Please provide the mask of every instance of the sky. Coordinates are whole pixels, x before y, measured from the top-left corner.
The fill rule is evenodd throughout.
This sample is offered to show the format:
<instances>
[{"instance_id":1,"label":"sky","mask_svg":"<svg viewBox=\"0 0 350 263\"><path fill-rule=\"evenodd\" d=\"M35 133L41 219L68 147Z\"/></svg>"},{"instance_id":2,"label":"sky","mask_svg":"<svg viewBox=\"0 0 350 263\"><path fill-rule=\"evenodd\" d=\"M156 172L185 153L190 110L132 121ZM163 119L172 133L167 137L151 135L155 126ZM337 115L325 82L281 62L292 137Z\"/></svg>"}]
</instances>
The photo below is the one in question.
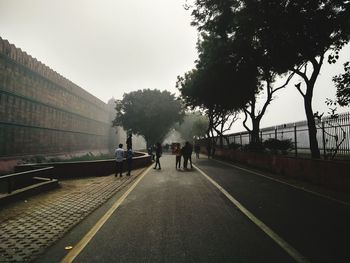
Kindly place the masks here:
<instances>
[{"instance_id":1,"label":"sky","mask_svg":"<svg viewBox=\"0 0 350 263\"><path fill-rule=\"evenodd\" d=\"M190 12L183 9L186 0L61 0L0 0L0 36L42 62L87 91L105 102L112 98L121 99L123 94L141 89L152 89L167 90L172 93L179 94L175 86L177 77L192 69L197 56L196 46L197 38L197 32L195 28L190 26L191 19ZM261 127L271 126L303 120L305 116L302 97L293 85L301 80L295 77L287 88L278 92L262 120ZM333 76L342 72L344 62L350 60L350 46L346 46L341 52L339 61L334 65L329 65L325 62L316 84L313 102L314 111L327 113L328 109L324 102L328 98L335 98L335 88L331 80ZM243 130L240 120L233 128L233 132ZM341 112L350 111L347 107L338 111Z\"/></svg>"}]
</instances>

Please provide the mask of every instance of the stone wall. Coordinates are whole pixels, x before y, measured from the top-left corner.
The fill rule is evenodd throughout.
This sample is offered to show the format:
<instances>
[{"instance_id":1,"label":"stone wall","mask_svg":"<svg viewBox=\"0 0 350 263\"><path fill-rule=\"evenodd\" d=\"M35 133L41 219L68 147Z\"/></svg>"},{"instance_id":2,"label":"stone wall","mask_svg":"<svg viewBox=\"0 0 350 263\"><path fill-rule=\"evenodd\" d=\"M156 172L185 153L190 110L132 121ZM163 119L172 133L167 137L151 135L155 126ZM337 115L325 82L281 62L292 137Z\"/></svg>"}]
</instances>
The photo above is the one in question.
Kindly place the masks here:
<instances>
[{"instance_id":1,"label":"stone wall","mask_svg":"<svg viewBox=\"0 0 350 263\"><path fill-rule=\"evenodd\" d=\"M0 157L67 153L94 150L104 150L115 146L117 138L111 127L111 122L113 115L113 108L81 88L24 52L7 41L0 38Z\"/></svg>"}]
</instances>

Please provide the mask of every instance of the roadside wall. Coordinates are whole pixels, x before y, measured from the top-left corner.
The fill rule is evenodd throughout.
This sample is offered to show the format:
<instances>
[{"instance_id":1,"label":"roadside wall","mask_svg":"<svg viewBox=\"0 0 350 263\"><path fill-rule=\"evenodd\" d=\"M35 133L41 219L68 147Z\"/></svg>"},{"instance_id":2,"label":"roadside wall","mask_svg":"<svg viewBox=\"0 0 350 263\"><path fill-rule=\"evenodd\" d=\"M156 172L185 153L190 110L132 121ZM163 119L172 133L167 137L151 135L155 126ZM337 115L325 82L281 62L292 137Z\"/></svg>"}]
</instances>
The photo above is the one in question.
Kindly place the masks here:
<instances>
[{"instance_id":1,"label":"roadside wall","mask_svg":"<svg viewBox=\"0 0 350 263\"><path fill-rule=\"evenodd\" d=\"M310 182L316 185L321 185L327 188L346 192L350 192L350 162L342 161L318 160L309 159L293 158L277 155L245 152L223 149L216 149L215 156L228 160L245 164L256 168L261 169L288 177L295 178Z\"/></svg>"},{"instance_id":2,"label":"roadside wall","mask_svg":"<svg viewBox=\"0 0 350 263\"><path fill-rule=\"evenodd\" d=\"M111 122L114 116L114 104L111 100L108 105L50 68L0 37L0 158L34 155L63 154L78 152L99 151L105 151L115 148L118 140L116 132L111 126Z\"/></svg>"}]
</instances>

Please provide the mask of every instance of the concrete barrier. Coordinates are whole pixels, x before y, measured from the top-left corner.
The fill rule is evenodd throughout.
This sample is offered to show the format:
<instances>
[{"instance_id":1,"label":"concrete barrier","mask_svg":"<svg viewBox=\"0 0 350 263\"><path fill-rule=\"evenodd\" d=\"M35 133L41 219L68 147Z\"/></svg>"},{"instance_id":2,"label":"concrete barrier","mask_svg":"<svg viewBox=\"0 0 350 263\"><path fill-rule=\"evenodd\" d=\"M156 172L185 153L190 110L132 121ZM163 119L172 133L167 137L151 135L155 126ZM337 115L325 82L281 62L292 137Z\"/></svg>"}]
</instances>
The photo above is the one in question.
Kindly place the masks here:
<instances>
[{"instance_id":1,"label":"concrete barrier","mask_svg":"<svg viewBox=\"0 0 350 263\"><path fill-rule=\"evenodd\" d=\"M38 181L42 181L38 178L45 178L52 179L52 175L53 167L46 167L44 168L40 168L28 171L18 172L19 173L14 173L7 175L0 176L0 193L7 193L9 194L14 191L18 189L24 188L37 183Z\"/></svg>"},{"instance_id":2,"label":"concrete barrier","mask_svg":"<svg viewBox=\"0 0 350 263\"><path fill-rule=\"evenodd\" d=\"M52 172L52 177L58 179L71 178L75 178L91 176L104 176L114 174L116 170L116 164L114 159L107 160L86 161L74 162L63 162L51 163L31 164L19 165L15 167L15 171L26 171L43 167L51 166L54 168ZM132 168L135 169L141 168L149 165L152 163L151 156L145 153L136 152L135 157L133 157ZM124 158L123 166L123 170L126 171L126 162Z\"/></svg>"},{"instance_id":3,"label":"concrete barrier","mask_svg":"<svg viewBox=\"0 0 350 263\"><path fill-rule=\"evenodd\" d=\"M38 169L5 175L0 177L0 205L2 206L25 197L40 193L46 190L52 189L58 186L58 179L51 179L53 167L46 167L44 168Z\"/></svg>"},{"instance_id":4,"label":"concrete barrier","mask_svg":"<svg viewBox=\"0 0 350 263\"><path fill-rule=\"evenodd\" d=\"M296 158L279 155L260 153L245 152L226 149L216 149L215 156L224 159L248 165L260 169L284 176L303 180L314 184L323 186L330 189L347 192L350 192L350 162L348 161L320 160Z\"/></svg>"}]
</instances>

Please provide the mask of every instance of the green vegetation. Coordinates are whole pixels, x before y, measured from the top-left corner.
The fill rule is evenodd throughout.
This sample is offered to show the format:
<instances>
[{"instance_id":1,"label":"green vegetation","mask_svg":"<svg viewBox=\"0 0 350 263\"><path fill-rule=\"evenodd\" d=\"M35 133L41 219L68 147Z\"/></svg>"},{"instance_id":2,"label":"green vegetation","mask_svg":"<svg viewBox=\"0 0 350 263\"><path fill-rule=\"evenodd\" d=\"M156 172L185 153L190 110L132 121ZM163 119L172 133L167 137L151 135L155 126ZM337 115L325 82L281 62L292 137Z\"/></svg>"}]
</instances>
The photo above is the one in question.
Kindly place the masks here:
<instances>
[{"instance_id":1,"label":"green vegetation","mask_svg":"<svg viewBox=\"0 0 350 263\"><path fill-rule=\"evenodd\" d=\"M45 163L64 162L75 162L88 161L103 160L110 159L114 158L114 156L110 154L102 154L94 155L93 153L89 152L84 155L71 157L72 158L52 157L48 157L40 155L31 157L31 158L23 160L24 163Z\"/></svg>"},{"instance_id":2,"label":"green vegetation","mask_svg":"<svg viewBox=\"0 0 350 263\"><path fill-rule=\"evenodd\" d=\"M174 97L176 96L167 91L145 89L123 94L123 99L116 101L116 109L117 113L112 125L116 126L121 126L126 130L130 130L135 134L143 136L147 143L147 148L151 145L153 145L157 142L162 142L169 131L175 123L181 121L183 117L182 103Z\"/></svg>"},{"instance_id":3,"label":"green vegetation","mask_svg":"<svg viewBox=\"0 0 350 263\"><path fill-rule=\"evenodd\" d=\"M208 116L209 122L208 138L214 137L213 130L221 137L220 129L215 129L218 119L225 123L236 112L243 111L245 115L244 125L249 132L253 146L259 143L260 121L273 98L274 93L287 85L293 76L297 76L301 80L294 85L304 100L304 107L308 126L310 147L313 158L321 158L316 135L317 132L312 104L315 85L323 64L328 56L328 63L333 64L339 59L339 51L350 41L350 6L348 1L328 0L313 1L307 0L290 1L286 0L277 1L273 0L262 1L258 0L195 0L193 4L186 8L191 9L193 18L192 25L197 27L199 34L197 49L199 57L194 68L178 78L177 85L186 106L193 108L199 108ZM339 102L346 103L348 98L349 68L345 64L345 74L339 76L334 79L337 86ZM256 99L264 91L266 98L260 110L256 109ZM251 119L252 129L245 125L247 118ZM275 87L276 81L284 79L283 85Z\"/></svg>"},{"instance_id":4,"label":"green vegetation","mask_svg":"<svg viewBox=\"0 0 350 263\"><path fill-rule=\"evenodd\" d=\"M198 112L195 112L191 113L186 113L182 122L180 123L175 124L174 129L180 133L182 138L186 141L191 141L195 138L201 138L205 136L208 128L208 121L207 117L202 115Z\"/></svg>"},{"instance_id":5,"label":"green vegetation","mask_svg":"<svg viewBox=\"0 0 350 263\"><path fill-rule=\"evenodd\" d=\"M286 154L289 150L293 149L294 145L292 141L289 139L285 140L281 140L270 138L272 139L265 140L263 143L264 148L275 154L279 153Z\"/></svg>"}]
</instances>

